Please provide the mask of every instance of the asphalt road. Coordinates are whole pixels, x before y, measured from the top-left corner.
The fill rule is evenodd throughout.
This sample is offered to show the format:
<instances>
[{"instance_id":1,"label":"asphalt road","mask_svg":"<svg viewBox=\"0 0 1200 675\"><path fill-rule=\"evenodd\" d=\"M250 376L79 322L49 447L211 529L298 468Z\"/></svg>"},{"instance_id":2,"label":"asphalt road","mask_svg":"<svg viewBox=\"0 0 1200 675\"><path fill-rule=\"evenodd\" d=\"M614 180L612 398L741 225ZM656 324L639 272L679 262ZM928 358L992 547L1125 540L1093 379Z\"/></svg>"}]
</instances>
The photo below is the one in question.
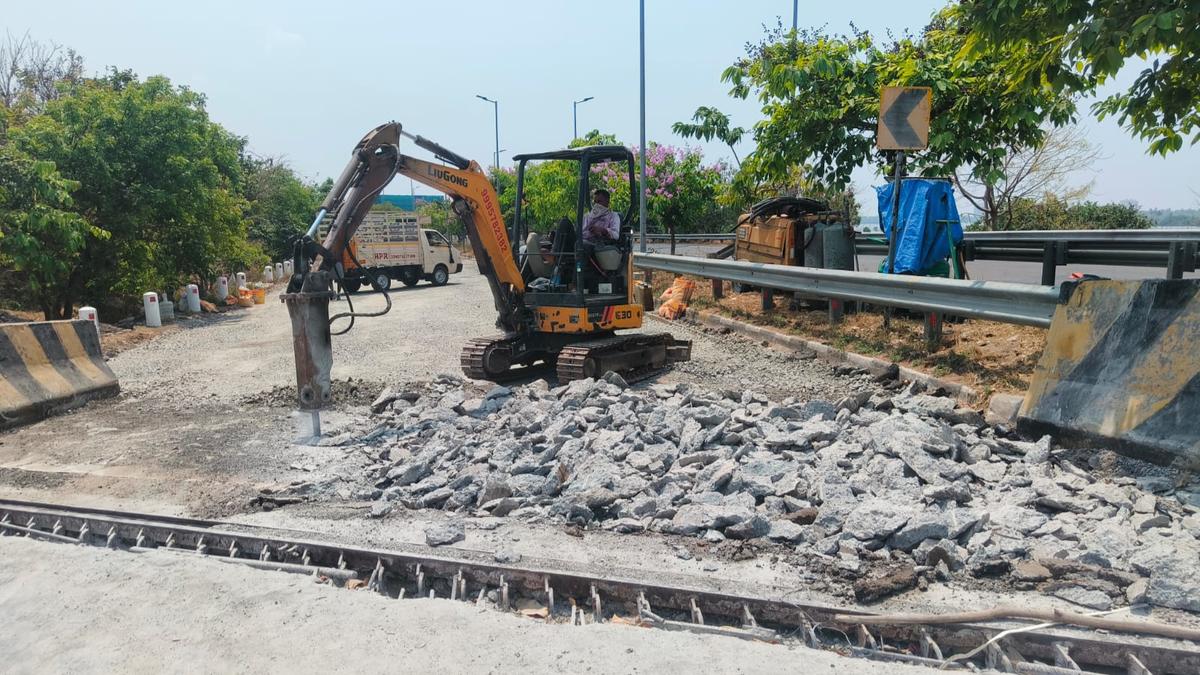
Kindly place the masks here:
<instances>
[{"instance_id":1,"label":"asphalt road","mask_svg":"<svg viewBox=\"0 0 1200 675\"><path fill-rule=\"evenodd\" d=\"M968 275L973 279L992 281L1009 281L1035 284L1040 282L1041 274L1041 263L991 261L976 261L967 262ZM1165 269L1121 266L1087 265L1067 265L1056 268L1056 284L1070 279L1071 273L1091 274L1106 278L1131 280L1161 278L1165 278ZM859 268L866 270L875 270L884 257L863 255L859 257ZM1186 273L1184 278L1200 278L1200 273Z\"/></svg>"}]
</instances>

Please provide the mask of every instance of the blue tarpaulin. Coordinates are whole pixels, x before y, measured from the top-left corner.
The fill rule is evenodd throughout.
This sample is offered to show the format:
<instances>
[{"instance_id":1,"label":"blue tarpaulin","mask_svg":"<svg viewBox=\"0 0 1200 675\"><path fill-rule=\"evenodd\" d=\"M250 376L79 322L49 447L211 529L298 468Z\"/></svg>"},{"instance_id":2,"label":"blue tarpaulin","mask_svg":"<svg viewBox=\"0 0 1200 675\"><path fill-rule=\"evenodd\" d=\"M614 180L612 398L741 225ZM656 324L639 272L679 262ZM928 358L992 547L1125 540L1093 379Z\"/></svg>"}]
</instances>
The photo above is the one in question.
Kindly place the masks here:
<instances>
[{"instance_id":1,"label":"blue tarpaulin","mask_svg":"<svg viewBox=\"0 0 1200 675\"><path fill-rule=\"evenodd\" d=\"M963 234L950 182L942 180L907 178L902 181L899 210L899 235L895 251L894 273L922 274L938 263L950 257L950 248L945 229L948 225L955 244L962 242ZM890 241L892 230L893 200L893 184L876 187L878 200L879 222L884 235Z\"/></svg>"}]
</instances>

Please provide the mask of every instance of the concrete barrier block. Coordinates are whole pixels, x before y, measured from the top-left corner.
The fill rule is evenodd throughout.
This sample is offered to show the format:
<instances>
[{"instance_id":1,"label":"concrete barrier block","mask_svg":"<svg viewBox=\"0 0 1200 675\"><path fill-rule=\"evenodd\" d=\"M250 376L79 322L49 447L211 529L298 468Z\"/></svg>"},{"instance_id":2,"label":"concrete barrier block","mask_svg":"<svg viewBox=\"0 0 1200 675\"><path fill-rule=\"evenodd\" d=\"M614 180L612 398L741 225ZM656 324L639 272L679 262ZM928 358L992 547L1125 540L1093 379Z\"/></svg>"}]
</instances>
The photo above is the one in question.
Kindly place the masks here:
<instances>
[{"instance_id":1,"label":"concrete barrier block","mask_svg":"<svg viewBox=\"0 0 1200 675\"><path fill-rule=\"evenodd\" d=\"M0 428L31 422L82 404L91 399L119 393L119 381L103 359L97 332L90 320L0 324Z\"/></svg>"},{"instance_id":2,"label":"concrete barrier block","mask_svg":"<svg viewBox=\"0 0 1200 675\"><path fill-rule=\"evenodd\" d=\"M1063 296L1048 331L1046 348L1037 366L1019 414L1018 427L1032 434L1053 433L1060 442L1108 448L1158 462L1200 467L1200 352L1196 349L1200 333L1200 280L1152 280L1132 281L1098 280L1063 284Z\"/></svg>"}]
</instances>

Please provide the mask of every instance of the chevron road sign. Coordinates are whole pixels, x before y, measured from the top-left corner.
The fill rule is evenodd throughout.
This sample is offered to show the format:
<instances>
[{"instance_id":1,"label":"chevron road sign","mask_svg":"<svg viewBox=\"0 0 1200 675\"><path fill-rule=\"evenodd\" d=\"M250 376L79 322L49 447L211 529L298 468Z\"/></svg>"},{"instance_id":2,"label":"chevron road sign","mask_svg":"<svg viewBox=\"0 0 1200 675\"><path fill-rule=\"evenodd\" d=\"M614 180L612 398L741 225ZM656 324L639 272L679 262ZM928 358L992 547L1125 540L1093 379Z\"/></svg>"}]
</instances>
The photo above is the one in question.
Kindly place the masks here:
<instances>
[{"instance_id":1,"label":"chevron road sign","mask_svg":"<svg viewBox=\"0 0 1200 675\"><path fill-rule=\"evenodd\" d=\"M882 150L919 150L927 147L930 118L931 89L927 87L883 87L880 93L880 112L878 122L877 147Z\"/></svg>"}]
</instances>

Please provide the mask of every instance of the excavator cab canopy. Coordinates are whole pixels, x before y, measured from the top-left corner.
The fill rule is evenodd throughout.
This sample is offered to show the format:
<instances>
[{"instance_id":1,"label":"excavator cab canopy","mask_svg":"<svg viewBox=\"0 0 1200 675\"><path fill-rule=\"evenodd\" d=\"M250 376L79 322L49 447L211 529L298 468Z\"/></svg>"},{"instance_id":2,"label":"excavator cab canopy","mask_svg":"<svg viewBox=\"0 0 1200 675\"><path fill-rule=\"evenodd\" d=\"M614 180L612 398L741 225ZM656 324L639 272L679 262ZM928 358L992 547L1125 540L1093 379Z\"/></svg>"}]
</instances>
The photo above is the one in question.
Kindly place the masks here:
<instances>
[{"instance_id":1,"label":"excavator cab canopy","mask_svg":"<svg viewBox=\"0 0 1200 675\"><path fill-rule=\"evenodd\" d=\"M513 157L513 161L540 160L582 160L585 156L590 158L594 161L618 161L626 159L632 161L633 157L632 152L626 147L619 145L596 145L543 152L518 154Z\"/></svg>"},{"instance_id":2,"label":"excavator cab canopy","mask_svg":"<svg viewBox=\"0 0 1200 675\"><path fill-rule=\"evenodd\" d=\"M528 302L535 304L546 302L577 306L614 302L621 298L628 299L629 287L628 261L632 251L630 226L636 202L633 153L626 147L618 145L598 145L534 153L519 154L513 158L517 163L517 196L510 238L515 250L524 244L524 251L518 261L526 277ZM526 193L527 169L531 163L571 162L576 190L573 204L559 203L551 214L539 212L537 222L531 222ZM629 199L623 212L617 212L620 223L617 239L600 243L585 241L583 227L585 216L592 208L592 189L601 187L612 188L613 176L621 176L629 189L619 191ZM610 165L604 173L608 179L602 184L595 184L600 165ZM624 170L612 168L624 164Z\"/></svg>"}]
</instances>

